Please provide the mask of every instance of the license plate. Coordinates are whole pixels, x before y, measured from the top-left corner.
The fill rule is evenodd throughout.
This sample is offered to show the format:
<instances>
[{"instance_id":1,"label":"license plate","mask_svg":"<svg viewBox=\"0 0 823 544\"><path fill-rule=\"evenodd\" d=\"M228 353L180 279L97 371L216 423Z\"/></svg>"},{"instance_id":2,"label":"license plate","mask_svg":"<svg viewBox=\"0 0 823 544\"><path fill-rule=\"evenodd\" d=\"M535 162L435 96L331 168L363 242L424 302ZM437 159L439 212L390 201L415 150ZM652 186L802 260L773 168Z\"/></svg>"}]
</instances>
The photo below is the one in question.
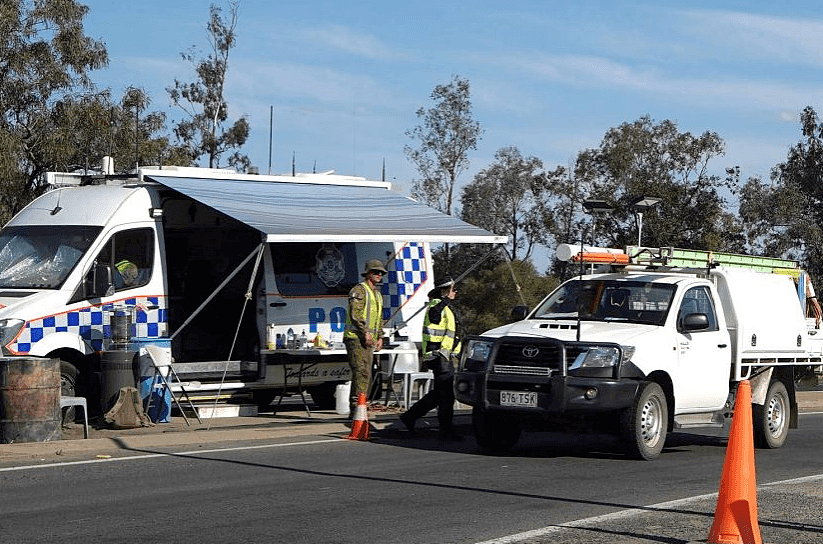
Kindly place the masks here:
<instances>
[{"instance_id":1,"label":"license plate","mask_svg":"<svg viewBox=\"0 0 823 544\"><path fill-rule=\"evenodd\" d=\"M500 406L537 407L537 392L500 391Z\"/></svg>"}]
</instances>

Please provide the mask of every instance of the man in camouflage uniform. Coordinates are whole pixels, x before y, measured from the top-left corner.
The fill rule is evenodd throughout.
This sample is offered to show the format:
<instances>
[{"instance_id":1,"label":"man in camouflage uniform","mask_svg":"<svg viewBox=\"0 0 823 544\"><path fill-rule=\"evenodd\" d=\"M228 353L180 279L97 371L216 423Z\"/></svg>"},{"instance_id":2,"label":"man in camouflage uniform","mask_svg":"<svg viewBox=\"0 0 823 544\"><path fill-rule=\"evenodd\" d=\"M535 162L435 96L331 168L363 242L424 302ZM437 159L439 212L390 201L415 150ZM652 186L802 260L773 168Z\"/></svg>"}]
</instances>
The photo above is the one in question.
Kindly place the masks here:
<instances>
[{"instance_id":1,"label":"man in camouflage uniform","mask_svg":"<svg viewBox=\"0 0 823 544\"><path fill-rule=\"evenodd\" d=\"M370 259L365 264L365 271L361 274L365 280L352 288L349 293L344 341L352 374L352 383L350 399L351 414L353 413L358 397L361 392L368 396L368 389L371 382L371 374L374 351L382 349L383 336L382 323L383 299L379 285L387 272L382 262L377 259Z\"/></svg>"}]
</instances>

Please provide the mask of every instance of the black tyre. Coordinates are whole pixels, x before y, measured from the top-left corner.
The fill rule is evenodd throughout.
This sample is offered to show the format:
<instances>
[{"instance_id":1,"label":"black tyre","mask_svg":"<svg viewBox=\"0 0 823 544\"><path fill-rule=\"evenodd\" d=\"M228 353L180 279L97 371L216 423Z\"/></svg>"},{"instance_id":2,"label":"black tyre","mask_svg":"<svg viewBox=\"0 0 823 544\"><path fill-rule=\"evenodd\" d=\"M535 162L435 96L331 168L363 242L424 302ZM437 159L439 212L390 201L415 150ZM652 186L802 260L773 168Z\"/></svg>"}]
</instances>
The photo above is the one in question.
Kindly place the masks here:
<instances>
[{"instance_id":1,"label":"black tyre","mask_svg":"<svg viewBox=\"0 0 823 544\"><path fill-rule=\"evenodd\" d=\"M273 389L261 389L252 391L252 400L257 406L259 412L273 411L271 404L277 395L277 390Z\"/></svg>"},{"instance_id":2,"label":"black tyre","mask_svg":"<svg viewBox=\"0 0 823 544\"><path fill-rule=\"evenodd\" d=\"M753 414L754 436L755 445L760 448L771 449L780 448L784 443L788 434L790 415L790 399L785 385L781 381L775 380L769 385L764 405L752 404Z\"/></svg>"},{"instance_id":3,"label":"black tyre","mask_svg":"<svg viewBox=\"0 0 823 544\"><path fill-rule=\"evenodd\" d=\"M521 433L521 428L513 418L504 415L492 414L482 408L474 407L472 413L472 424L475 436L478 443L484 450L489 450L493 452L505 452L512 448L519 438Z\"/></svg>"},{"instance_id":4,"label":"black tyre","mask_svg":"<svg viewBox=\"0 0 823 544\"><path fill-rule=\"evenodd\" d=\"M321 410L329 410L334 409L336 405L335 394L336 383L327 382L322 384L310 387L309 392L313 402L316 407Z\"/></svg>"},{"instance_id":5,"label":"black tyre","mask_svg":"<svg viewBox=\"0 0 823 544\"><path fill-rule=\"evenodd\" d=\"M641 386L632 406L624 410L621 416L621 435L631 456L638 459L651 460L659 456L664 446L668 427L668 408L664 392L658 383L648 382Z\"/></svg>"},{"instance_id":6,"label":"black tyre","mask_svg":"<svg viewBox=\"0 0 823 544\"><path fill-rule=\"evenodd\" d=\"M60 381L61 391L61 396L65 397L72 396L77 396L77 391L78 377L79 373L76 367L70 363L60 360L60 369L61 377ZM74 407L67 407L62 414L62 423L65 424L74 422L76 416Z\"/></svg>"}]
</instances>

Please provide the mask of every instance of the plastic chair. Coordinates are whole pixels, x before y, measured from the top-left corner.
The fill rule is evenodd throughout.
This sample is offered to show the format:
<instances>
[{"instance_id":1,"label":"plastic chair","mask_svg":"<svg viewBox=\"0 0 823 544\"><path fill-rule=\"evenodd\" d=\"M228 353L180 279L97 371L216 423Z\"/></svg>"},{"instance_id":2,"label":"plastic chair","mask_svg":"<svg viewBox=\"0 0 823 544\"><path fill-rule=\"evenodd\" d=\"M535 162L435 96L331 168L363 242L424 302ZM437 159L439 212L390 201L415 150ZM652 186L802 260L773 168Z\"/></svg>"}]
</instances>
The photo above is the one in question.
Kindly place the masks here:
<instances>
[{"instance_id":1,"label":"plastic chair","mask_svg":"<svg viewBox=\"0 0 823 544\"><path fill-rule=\"evenodd\" d=\"M404 408L407 409L411 406L414 388L417 382L422 382L419 386L418 400L431 389L434 377L433 371L427 371L425 372L414 372L404 374L404 400L405 404Z\"/></svg>"},{"instance_id":2,"label":"plastic chair","mask_svg":"<svg viewBox=\"0 0 823 544\"><path fill-rule=\"evenodd\" d=\"M67 407L78 407L82 408L84 421L84 439L88 439L89 437L88 419L86 398L82 397L61 396L60 403L61 410Z\"/></svg>"}]
</instances>

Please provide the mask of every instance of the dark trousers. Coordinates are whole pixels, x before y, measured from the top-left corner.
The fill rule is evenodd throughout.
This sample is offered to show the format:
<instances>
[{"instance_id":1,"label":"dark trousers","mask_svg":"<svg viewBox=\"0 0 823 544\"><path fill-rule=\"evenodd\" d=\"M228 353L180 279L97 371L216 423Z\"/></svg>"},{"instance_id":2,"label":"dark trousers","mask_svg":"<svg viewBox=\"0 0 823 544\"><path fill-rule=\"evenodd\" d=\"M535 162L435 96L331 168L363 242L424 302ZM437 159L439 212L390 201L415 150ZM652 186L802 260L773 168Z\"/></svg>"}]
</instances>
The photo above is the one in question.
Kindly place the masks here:
<instances>
[{"instance_id":1,"label":"dark trousers","mask_svg":"<svg viewBox=\"0 0 823 544\"><path fill-rule=\"evenodd\" d=\"M434 379L434 385L432 389L407 410L406 415L413 421L415 421L436 407L440 431L440 433L450 433L452 430L452 423L455 399L453 389L454 374L449 374L443 375L436 375Z\"/></svg>"}]
</instances>

